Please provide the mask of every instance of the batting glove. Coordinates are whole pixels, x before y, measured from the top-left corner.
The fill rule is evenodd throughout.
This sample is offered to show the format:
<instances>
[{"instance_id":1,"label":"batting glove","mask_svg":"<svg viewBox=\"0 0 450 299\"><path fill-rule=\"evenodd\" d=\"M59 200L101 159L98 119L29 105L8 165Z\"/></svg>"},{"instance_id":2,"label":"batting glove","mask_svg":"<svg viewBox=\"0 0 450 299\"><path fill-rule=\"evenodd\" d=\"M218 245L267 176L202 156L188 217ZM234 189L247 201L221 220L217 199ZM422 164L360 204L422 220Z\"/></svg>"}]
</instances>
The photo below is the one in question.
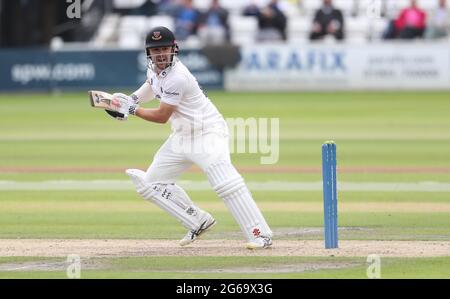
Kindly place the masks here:
<instances>
[{"instance_id":1,"label":"batting glove","mask_svg":"<svg viewBox=\"0 0 450 299\"><path fill-rule=\"evenodd\" d=\"M113 95L112 104L111 106L113 107L112 111L115 111L124 115L124 116L128 116L129 114L134 115L139 105L136 104L132 97L129 96L121 93L114 93Z\"/></svg>"},{"instance_id":2,"label":"batting glove","mask_svg":"<svg viewBox=\"0 0 450 299\"><path fill-rule=\"evenodd\" d=\"M105 108L105 112L109 115L115 119L120 121L124 121L128 120L128 115L114 111L113 111L106 109Z\"/></svg>"}]
</instances>

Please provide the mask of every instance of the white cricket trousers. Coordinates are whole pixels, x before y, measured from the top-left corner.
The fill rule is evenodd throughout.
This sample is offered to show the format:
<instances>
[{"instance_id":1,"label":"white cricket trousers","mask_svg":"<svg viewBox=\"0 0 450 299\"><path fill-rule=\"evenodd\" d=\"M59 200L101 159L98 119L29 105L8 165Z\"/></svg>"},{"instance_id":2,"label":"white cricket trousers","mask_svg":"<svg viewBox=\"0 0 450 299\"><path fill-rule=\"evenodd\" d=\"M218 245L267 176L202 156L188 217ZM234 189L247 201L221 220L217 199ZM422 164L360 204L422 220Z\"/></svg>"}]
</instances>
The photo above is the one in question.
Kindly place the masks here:
<instances>
[{"instance_id":1,"label":"white cricket trousers","mask_svg":"<svg viewBox=\"0 0 450 299\"><path fill-rule=\"evenodd\" d=\"M207 132L195 137L172 133L155 155L152 163L147 170L145 176L145 181L149 184L175 184L180 175L194 164L201 168L206 175L212 187L225 204L240 227L248 242L253 242L256 238L265 237L272 238L272 233L261 212L255 202L242 177L231 163L229 147L229 135L224 132Z\"/></svg>"},{"instance_id":2,"label":"white cricket trousers","mask_svg":"<svg viewBox=\"0 0 450 299\"><path fill-rule=\"evenodd\" d=\"M151 164L146 172L146 180L149 182L154 182L175 183L179 176L194 164L198 166L205 172L211 164L219 160L224 160L231 163L229 148L229 137L227 133L218 131L206 133L195 137L188 135L184 135L172 133L156 153Z\"/></svg>"}]
</instances>

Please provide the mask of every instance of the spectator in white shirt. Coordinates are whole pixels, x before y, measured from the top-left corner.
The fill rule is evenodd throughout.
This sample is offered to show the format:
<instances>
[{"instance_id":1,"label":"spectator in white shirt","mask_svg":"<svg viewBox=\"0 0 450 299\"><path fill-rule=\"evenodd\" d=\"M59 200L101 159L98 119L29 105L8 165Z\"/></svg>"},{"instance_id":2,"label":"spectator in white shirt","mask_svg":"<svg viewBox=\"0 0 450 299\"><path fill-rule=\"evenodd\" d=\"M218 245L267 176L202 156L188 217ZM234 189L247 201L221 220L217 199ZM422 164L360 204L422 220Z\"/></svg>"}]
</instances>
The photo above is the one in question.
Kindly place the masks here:
<instances>
[{"instance_id":1,"label":"spectator in white shirt","mask_svg":"<svg viewBox=\"0 0 450 299\"><path fill-rule=\"evenodd\" d=\"M440 0L439 5L433 13L426 31L426 38L431 39L443 38L448 36L449 22L449 14L447 9L446 0Z\"/></svg>"}]
</instances>

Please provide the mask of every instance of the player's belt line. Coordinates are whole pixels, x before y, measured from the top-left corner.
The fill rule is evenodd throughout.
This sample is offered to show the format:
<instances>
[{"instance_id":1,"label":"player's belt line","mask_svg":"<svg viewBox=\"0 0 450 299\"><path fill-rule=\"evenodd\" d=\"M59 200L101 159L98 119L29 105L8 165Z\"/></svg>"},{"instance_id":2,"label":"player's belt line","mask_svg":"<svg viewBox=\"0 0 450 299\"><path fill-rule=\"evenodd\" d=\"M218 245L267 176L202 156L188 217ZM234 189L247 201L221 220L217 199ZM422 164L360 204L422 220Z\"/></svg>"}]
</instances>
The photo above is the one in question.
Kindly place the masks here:
<instances>
[{"instance_id":1,"label":"player's belt line","mask_svg":"<svg viewBox=\"0 0 450 299\"><path fill-rule=\"evenodd\" d=\"M51 181L29 182L10 181L0 180L0 191L15 190L19 191L60 190L133 190L134 188L131 182L127 180L57 180ZM399 182L340 182L338 185L338 191L352 191L395 192L406 192L410 191L429 192L450 192L450 183L436 182L415 182L411 183ZM323 187L322 181L312 182L302 182L294 181L290 182L282 181L276 181L260 182L250 181L246 183L251 190L256 191L321 191ZM183 180L178 182L185 190L200 191L213 190L208 181L191 181Z\"/></svg>"}]
</instances>

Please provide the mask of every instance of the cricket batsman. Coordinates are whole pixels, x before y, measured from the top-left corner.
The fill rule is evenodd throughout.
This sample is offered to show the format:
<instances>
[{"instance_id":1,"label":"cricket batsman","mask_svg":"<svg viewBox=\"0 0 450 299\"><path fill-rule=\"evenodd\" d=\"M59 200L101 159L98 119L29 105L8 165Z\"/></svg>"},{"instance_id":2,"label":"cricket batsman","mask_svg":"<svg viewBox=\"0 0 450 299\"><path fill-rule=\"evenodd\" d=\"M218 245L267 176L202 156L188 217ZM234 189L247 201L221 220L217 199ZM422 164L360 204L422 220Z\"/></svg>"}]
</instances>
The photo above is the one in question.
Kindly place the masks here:
<instances>
[{"instance_id":1,"label":"cricket batsman","mask_svg":"<svg viewBox=\"0 0 450 299\"><path fill-rule=\"evenodd\" d=\"M148 61L147 79L143 85L130 96L120 93L113 94L113 98L120 104L115 111L107 112L118 119L127 119L130 114L148 121L162 124L170 121L172 129L172 133L156 153L151 164L146 172L136 169L126 170L138 192L144 199L152 202L177 219L189 232L178 242L182 246L188 245L216 224L214 217L196 205L187 194L176 182L179 176L195 163L206 174L212 187L225 204L240 227L247 241L246 247L250 249L269 248L272 244L272 232L255 202L242 177L231 163L229 148L229 134L227 124L215 106L202 91L196 79L177 56L179 49L174 35L167 27L157 27L152 29L146 37L145 48ZM144 108L139 105L156 98L160 103L158 108Z\"/></svg>"}]
</instances>

